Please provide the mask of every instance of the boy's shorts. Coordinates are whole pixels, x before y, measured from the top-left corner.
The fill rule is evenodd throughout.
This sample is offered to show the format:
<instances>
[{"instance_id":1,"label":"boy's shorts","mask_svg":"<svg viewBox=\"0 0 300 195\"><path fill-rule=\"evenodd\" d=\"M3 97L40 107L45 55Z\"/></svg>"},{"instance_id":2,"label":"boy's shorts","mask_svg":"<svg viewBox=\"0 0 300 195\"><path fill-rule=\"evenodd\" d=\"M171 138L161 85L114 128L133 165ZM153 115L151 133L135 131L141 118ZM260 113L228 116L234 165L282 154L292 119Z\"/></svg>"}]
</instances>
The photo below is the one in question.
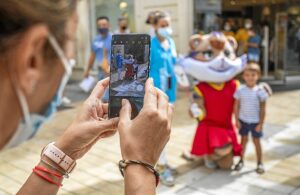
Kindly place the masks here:
<instances>
[{"instance_id":1,"label":"boy's shorts","mask_svg":"<svg viewBox=\"0 0 300 195\"><path fill-rule=\"evenodd\" d=\"M243 122L241 119L240 121L241 125L241 129L239 130L239 134L242 136L248 136L249 132L251 132L252 137L257 138L261 138L263 135L263 131L257 132L255 129L258 124L259 123L249 123Z\"/></svg>"}]
</instances>

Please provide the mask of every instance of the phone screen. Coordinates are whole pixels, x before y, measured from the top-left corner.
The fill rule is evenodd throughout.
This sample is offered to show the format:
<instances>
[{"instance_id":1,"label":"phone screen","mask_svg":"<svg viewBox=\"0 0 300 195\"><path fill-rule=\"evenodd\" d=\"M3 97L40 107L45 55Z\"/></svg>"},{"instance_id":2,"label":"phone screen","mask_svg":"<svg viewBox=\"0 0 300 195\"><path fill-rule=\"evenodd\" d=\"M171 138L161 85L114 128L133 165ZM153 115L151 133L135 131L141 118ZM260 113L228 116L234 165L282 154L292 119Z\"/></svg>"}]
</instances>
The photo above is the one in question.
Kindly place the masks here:
<instances>
[{"instance_id":1,"label":"phone screen","mask_svg":"<svg viewBox=\"0 0 300 195\"><path fill-rule=\"evenodd\" d=\"M112 40L111 54L110 73L109 101L109 118L118 117L121 109L121 103L122 99L127 99L131 103L132 111L132 118L136 117L142 108L143 106L145 90L145 83L149 76L150 54L150 36L146 34L127 34L123 35L113 35Z\"/></svg>"}]
</instances>

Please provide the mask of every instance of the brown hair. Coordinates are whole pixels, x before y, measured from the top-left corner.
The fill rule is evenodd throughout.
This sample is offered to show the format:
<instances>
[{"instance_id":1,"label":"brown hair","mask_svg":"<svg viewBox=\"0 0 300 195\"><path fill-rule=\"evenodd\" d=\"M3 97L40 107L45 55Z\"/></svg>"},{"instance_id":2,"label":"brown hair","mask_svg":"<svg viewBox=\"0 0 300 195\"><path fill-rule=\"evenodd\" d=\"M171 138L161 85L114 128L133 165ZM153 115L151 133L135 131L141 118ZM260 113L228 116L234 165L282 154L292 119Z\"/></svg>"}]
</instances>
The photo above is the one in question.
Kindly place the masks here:
<instances>
[{"instance_id":1,"label":"brown hair","mask_svg":"<svg viewBox=\"0 0 300 195\"><path fill-rule=\"evenodd\" d=\"M155 11L154 13L153 24L156 25L159 21L159 20L163 18L167 18L168 16L169 15L164 12L160 11Z\"/></svg>"},{"instance_id":2,"label":"brown hair","mask_svg":"<svg viewBox=\"0 0 300 195\"><path fill-rule=\"evenodd\" d=\"M259 64L253 62L249 62L251 63L248 63L244 71L248 71L246 70L251 71L253 71L257 73L259 76L261 74L261 70Z\"/></svg>"},{"instance_id":3,"label":"brown hair","mask_svg":"<svg viewBox=\"0 0 300 195\"><path fill-rule=\"evenodd\" d=\"M74 12L76 8L76 0L5 0L0 2L0 54L4 53L15 44L17 44L19 36L31 27L38 24L44 24L48 26L49 30L54 36L58 41L60 45L63 45L66 37L65 26L68 20ZM49 42L45 46L45 54L49 54L49 50L53 52L50 48Z\"/></svg>"}]
</instances>

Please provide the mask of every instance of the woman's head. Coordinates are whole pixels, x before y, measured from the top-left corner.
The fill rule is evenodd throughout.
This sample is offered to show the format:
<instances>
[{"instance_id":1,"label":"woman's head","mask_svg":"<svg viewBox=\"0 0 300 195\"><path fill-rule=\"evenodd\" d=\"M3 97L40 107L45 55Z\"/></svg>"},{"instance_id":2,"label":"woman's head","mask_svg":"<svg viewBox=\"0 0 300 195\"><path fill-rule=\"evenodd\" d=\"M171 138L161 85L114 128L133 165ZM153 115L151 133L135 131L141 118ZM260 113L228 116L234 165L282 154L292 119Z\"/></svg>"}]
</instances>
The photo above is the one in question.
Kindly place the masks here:
<instances>
[{"instance_id":1,"label":"woman's head","mask_svg":"<svg viewBox=\"0 0 300 195\"><path fill-rule=\"evenodd\" d=\"M163 38L167 38L172 35L172 30L170 24L170 17L169 15L165 13L160 11L156 11L154 15L153 21L153 25L155 29L156 34L161 37Z\"/></svg>"},{"instance_id":2,"label":"woman's head","mask_svg":"<svg viewBox=\"0 0 300 195\"><path fill-rule=\"evenodd\" d=\"M19 93L23 94L29 106L29 112L40 113L44 112L47 106L55 94L59 86L65 71L61 58L62 56L73 57L73 44L74 34L76 27L76 0L10 0L0 2L0 70L0 85L6 85L1 87L6 88L5 92L7 96L11 96L9 101L19 101ZM62 55L59 57L57 50L63 50ZM53 42L58 43L56 49L53 48ZM49 40L50 35L52 38L52 44ZM6 112L2 109L1 112ZM1 99L7 97L0 97Z\"/></svg>"}]
</instances>

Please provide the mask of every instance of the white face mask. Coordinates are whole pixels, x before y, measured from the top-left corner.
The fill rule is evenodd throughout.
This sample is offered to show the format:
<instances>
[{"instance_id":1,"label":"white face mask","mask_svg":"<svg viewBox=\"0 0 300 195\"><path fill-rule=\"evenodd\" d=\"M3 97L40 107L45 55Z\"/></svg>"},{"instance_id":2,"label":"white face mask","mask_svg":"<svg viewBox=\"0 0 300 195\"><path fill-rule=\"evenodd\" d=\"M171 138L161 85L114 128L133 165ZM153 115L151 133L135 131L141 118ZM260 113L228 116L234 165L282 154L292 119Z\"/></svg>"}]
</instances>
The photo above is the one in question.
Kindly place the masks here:
<instances>
[{"instance_id":1,"label":"white face mask","mask_svg":"<svg viewBox=\"0 0 300 195\"><path fill-rule=\"evenodd\" d=\"M61 60L65 69L65 73L63 77L56 93L52 100L48 105L48 107L43 115L35 113L30 113L28 104L24 95L22 91L18 88L16 88L16 92L20 103L23 114L23 118L13 136L9 142L8 142L4 148L8 148L13 147L33 137L44 122L45 122L57 111L57 107L61 104L61 101L64 89L67 83L72 72L72 68L74 64L74 61L70 62L68 61L59 45L54 37L50 34L48 38L50 43Z\"/></svg>"},{"instance_id":2,"label":"white face mask","mask_svg":"<svg viewBox=\"0 0 300 195\"><path fill-rule=\"evenodd\" d=\"M219 56L210 61L206 62L199 61L189 57L182 59L179 63L183 68L186 73L190 75L196 79L200 81L209 82L225 82L230 80L235 76L241 72L242 72L245 67L246 67L247 59L247 55L244 55L235 59L236 60L232 60L228 58L223 55L219 55Z\"/></svg>"},{"instance_id":3,"label":"white face mask","mask_svg":"<svg viewBox=\"0 0 300 195\"><path fill-rule=\"evenodd\" d=\"M250 23L246 23L245 26L246 29L250 29L252 26L252 24Z\"/></svg>"},{"instance_id":4,"label":"white face mask","mask_svg":"<svg viewBox=\"0 0 300 195\"><path fill-rule=\"evenodd\" d=\"M225 25L224 28L225 31L230 31L231 30L231 26L229 25Z\"/></svg>"},{"instance_id":5,"label":"white face mask","mask_svg":"<svg viewBox=\"0 0 300 195\"><path fill-rule=\"evenodd\" d=\"M159 35L165 38L169 38L172 34L173 32L171 28L169 27L162 27L164 28L159 28L157 32L158 32Z\"/></svg>"}]
</instances>

